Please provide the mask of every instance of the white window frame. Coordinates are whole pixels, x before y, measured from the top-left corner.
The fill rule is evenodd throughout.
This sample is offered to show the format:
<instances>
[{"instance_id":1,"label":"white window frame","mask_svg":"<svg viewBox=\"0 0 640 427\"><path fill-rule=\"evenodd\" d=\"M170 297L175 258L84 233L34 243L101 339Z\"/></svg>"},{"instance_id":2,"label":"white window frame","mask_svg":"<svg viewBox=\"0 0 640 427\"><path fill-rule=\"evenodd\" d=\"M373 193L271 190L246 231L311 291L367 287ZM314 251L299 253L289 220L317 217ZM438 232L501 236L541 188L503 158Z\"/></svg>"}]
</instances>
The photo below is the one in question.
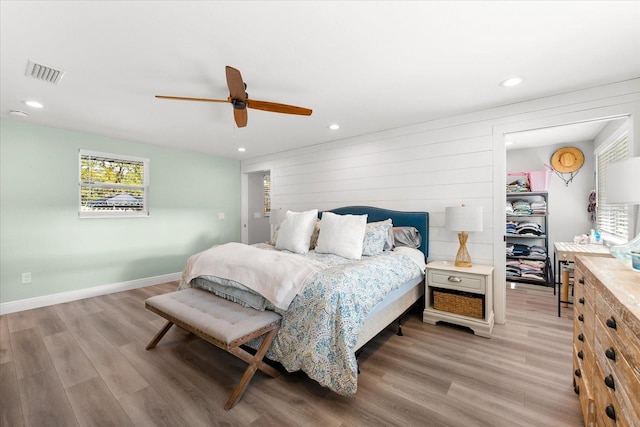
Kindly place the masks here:
<instances>
[{"instance_id":1,"label":"white window frame","mask_svg":"<svg viewBox=\"0 0 640 427\"><path fill-rule=\"evenodd\" d=\"M607 176L606 169L607 165L630 157L631 142L629 136L628 126L626 123L612 135L607 140L595 153L595 166L597 181L596 185L598 201L597 202L597 215L596 226L601 227L600 219L602 211L606 210L616 217L615 222L619 222L624 221L626 226L625 234L612 233L611 230L602 230L604 239L612 244L619 244L624 243L628 240L631 217L631 212L628 205L620 204L608 204L606 198L606 180ZM626 153L624 158L617 157L606 162L603 171L599 157L606 153L616 144L626 137ZM626 215L626 219L622 218Z\"/></svg>"},{"instance_id":2,"label":"white window frame","mask_svg":"<svg viewBox=\"0 0 640 427\"><path fill-rule=\"evenodd\" d=\"M149 216L149 185L150 187L149 175L150 159L132 156L80 149L78 157L78 218L136 218ZM113 159L115 161L128 161L139 162L143 164L143 186L125 184L107 183L83 181L81 176L82 158L85 156ZM108 211L104 210L98 211L87 211L82 209L82 187L112 188L117 189L134 189L143 191L143 211L128 211L118 210Z\"/></svg>"}]
</instances>

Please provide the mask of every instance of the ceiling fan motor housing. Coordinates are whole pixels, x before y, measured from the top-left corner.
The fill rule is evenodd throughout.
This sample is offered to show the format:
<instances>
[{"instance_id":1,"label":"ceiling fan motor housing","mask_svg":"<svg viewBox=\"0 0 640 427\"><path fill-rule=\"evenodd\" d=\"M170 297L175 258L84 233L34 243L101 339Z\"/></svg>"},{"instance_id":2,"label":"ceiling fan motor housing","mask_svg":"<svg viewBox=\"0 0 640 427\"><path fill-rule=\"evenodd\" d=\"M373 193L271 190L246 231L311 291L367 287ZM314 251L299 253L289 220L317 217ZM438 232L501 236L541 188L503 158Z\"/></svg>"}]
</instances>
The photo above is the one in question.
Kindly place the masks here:
<instances>
[{"instance_id":1,"label":"ceiling fan motor housing","mask_svg":"<svg viewBox=\"0 0 640 427\"><path fill-rule=\"evenodd\" d=\"M246 101L242 101L237 99L232 99L231 102L234 108L239 110L243 110L246 109L247 105Z\"/></svg>"}]
</instances>

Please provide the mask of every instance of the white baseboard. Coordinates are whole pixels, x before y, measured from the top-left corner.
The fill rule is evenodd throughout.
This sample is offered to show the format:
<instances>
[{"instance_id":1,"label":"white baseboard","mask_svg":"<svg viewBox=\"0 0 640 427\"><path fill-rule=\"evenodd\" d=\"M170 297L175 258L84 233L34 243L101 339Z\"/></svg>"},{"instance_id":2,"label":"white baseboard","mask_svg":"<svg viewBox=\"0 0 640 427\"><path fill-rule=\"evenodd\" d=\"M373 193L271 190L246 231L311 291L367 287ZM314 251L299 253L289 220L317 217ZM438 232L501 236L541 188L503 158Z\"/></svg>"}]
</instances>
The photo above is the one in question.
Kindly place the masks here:
<instances>
[{"instance_id":1,"label":"white baseboard","mask_svg":"<svg viewBox=\"0 0 640 427\"><path fill-rule=\"evenodd\" d=\"M0 303L0 315L47 306L113 293L179 280L182 274L179 272L111 284L64 292L20 300L4 303Z\"/></svg>"}]
</instances>

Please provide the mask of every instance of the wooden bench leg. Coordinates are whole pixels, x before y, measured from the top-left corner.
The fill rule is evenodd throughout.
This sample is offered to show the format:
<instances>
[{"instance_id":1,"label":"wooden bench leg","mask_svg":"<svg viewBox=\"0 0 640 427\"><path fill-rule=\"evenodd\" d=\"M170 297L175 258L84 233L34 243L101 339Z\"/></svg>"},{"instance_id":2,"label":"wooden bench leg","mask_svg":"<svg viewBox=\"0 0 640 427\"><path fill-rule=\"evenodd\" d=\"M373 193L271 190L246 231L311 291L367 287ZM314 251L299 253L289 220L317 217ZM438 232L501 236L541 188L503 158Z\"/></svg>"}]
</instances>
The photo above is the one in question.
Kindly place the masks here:
<instances>
[{"instance_id":1,"label":"wooden bench leg","mask_svg":"<svg viewBox=\"0 0 640 427\"><path fill-rule=\"evenodd\" d=\"M173 322L169 321L165 324L165 325L154 337L149 343L146 347L146 350L149 350L155 347L158 343L160 341L173 325Z\"/></svg>"},{"instance_id":2,"label":"wooden bench leg","mask_svg":"<svg viewBox=\"0 0 640 427\"><path fill-rule=\"evenodd\" d=\"M246 389L255 372L258 368L273 377L279 375L278 371L263 362L262 360L275 337L278 331L279 327L277 327L268 333L254 356L252 356L244 350L236 346L228 351L245 361L249 364L241 379L233 391L225 406L225 410L231 409L241 397Z\"/></svg>"}]
</instances>

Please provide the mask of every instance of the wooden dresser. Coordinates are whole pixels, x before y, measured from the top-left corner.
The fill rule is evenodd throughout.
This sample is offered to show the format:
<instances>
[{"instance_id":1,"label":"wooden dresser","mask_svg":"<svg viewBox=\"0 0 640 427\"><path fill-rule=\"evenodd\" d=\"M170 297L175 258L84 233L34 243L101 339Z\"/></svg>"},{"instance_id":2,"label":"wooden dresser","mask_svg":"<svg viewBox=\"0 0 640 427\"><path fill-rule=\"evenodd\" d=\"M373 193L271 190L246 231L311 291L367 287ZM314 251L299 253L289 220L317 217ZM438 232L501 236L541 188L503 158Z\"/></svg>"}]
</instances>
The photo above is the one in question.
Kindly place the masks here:
<instances>
[{"instance_id":1,"label":"wooden dresser","mask_svg":"<svg viewBox=\"0 0 640 427\"><path fill-rule=\"evenodd\" d=\"M579 397L586 426L640 426L640 273L632 271L631 267L614 258L607 258L579 256L575 258L574 313L574 351L573 358L575 391Z\"/></svg>"}]
</instances>

